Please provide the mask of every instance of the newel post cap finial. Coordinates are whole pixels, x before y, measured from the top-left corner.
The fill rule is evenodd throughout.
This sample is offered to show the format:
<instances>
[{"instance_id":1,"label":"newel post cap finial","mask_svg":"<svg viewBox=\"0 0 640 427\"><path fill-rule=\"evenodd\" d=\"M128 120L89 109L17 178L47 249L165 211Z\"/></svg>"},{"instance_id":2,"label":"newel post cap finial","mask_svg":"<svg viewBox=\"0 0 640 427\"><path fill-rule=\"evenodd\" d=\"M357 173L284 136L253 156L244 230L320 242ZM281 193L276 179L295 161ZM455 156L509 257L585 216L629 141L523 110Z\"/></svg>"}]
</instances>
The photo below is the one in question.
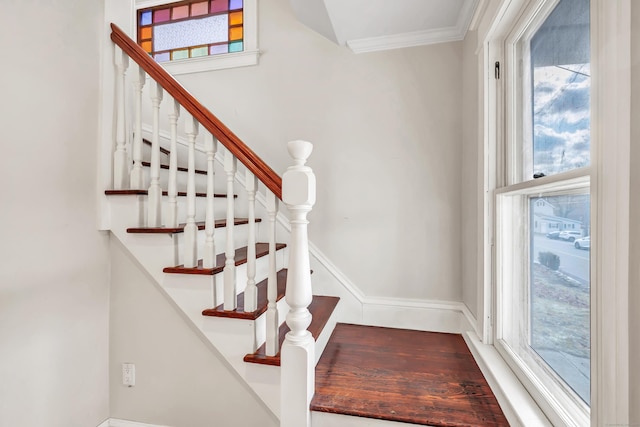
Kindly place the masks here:
<instances>
[{"instance_id":1,"label":"newel post cap finial","mask_svg":"<svg viewBox=\"0 0 640 427\"><path fill-rule=\"evenodd\" d=\"M289 153L296 163L289 167L283 176L282 187L282 199L284 203L290 206L303 205L310 207L315 203L316 187L315 176L311 168L304 165L313 150L313 146L310 142L301 140L296 140L288 143L288 149Z\"/></svg>"},{"instance_id":2,"label":"newel post cap finial","mask_svg":"<svg viewBox=\"0 0 640 427\"><path fill-rule=\"evenodd\" d=\"M296 140L288 142L288 151L291 157L296 161L296 165L304 165L309 157L313 150L313 146L310 142L302 140Z\"/></svg>"}]
</instances>

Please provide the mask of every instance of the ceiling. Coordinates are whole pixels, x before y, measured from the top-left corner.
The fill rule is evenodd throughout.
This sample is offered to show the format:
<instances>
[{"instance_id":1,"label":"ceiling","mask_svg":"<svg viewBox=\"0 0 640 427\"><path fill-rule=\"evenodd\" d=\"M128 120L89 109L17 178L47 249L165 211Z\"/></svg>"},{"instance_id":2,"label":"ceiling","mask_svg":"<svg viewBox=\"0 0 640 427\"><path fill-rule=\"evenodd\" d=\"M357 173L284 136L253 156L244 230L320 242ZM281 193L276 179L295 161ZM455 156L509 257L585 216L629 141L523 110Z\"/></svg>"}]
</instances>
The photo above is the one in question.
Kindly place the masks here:
<instances>
[{"instance_id":1,"label":"ceiling","mask_svg":"<svg viewBox=\"0 0 640 427\"><path fill-rule=\"evenodd\" d=\"M340 45L347 46L356 53L376 51L462 40L467 32L477 6L482 0L290 0L295 14L300 21L315 31Z\"/></svg>"}]
</instances>

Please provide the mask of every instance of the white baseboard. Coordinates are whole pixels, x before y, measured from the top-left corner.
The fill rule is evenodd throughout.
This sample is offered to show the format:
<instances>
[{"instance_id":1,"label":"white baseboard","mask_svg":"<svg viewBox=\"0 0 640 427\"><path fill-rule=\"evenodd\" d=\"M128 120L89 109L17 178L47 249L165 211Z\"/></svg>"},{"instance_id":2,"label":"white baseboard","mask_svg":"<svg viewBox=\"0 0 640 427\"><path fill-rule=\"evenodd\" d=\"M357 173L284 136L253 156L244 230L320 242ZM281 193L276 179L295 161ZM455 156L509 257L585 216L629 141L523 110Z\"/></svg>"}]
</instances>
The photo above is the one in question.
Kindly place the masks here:
<instances>
[{"instance_id":1,"label":"white baseboard","mask_svg":"<svg viewBox=\"0 0 640 427\"><path fill-rule=\"evenodd\" d=\"M169 426L150 424L142 423L131 421L119 419L112 419L107 420L102 424L97 427L169 427Z\"/></svg>"},{"instance_id":2,"label":"white baseboard","mask_svg":"<svg viewBox=\"0 0 640 427\"><path fill-rule=\"evenodd\" d=\"M368 325L452 333L462 333L470 330L475 331L476 322L466 306L459 302L393 298L378 297L364 297L363 302L363 323Z\"/></svg>"},{"instance_id":3,"label":"white baseboard","mask_svg":"<svg viewBox=\"0 0 640 427\"><path fill-rule=\"evenodd\" d=\"M472 354L493 392L510 424L514 426L541 427L551 427L552 425L516 376L493 346L482 343L475 332L467 332L463 336Z\"/></svg>"}]
</instances>

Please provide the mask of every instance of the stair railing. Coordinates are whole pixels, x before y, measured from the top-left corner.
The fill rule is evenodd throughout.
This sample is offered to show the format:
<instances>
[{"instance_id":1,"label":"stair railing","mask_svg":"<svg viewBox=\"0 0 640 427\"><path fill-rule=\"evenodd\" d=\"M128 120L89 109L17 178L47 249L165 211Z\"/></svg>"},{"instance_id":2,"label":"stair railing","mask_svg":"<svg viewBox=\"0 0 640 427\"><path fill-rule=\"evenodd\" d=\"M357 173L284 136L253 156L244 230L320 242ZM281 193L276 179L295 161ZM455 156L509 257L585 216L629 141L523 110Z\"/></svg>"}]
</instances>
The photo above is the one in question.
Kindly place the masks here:
<instances>
[{"instance_id":1,"label":"stair railing","mask_svg":"<svg viewBox=\"0 0 640 427\"><path fill-rule=\"evenodd\" d=\"M257 309L255 234L255 197L260 181L266 188L269 245L266 326L266 352L269 357L281 352L281 427L310 426L309 405L314 392L315 372L314 340L308 329L312 318L308 308L312 298L306 217L315 202L315 176L305 163L313 148L310 143L303 141L290 142L287 149L294 160L282 179L259 157L117 26L111 23L111 39L114 43L115 87L115 143L113 177L114 190L147 190L148 200L147 224L137 224L141 227L177 227L177 125L180 114L184 111L188 144L187 217L184 234L183 265L190 268L198 266L198 246L196 217L195 166L195 142L202 126L205 140L204 148L207 158L207 193L203 268L213 268L216 264L214 202L214 160L219 143L225 147L224 164L227 186L226 243L223 276L224 311L237 309L237 294L233 229L234 217L234 185L238 161L246 167L245 185L249 203L249 227L245 311ZM283 201L291 215L291 231L287 280L285 297L290 309L285 321L290 329L280 350L278 332L280 324L277 308L276 235L276 218L279 200ZM171 108L168 118L171 136L166 218L162 218L162 190L160 186L160 108L165 92L171 97ZM142 169L142 95L147 75L150 79L153 124L149 188L146 189ZM134 84L134 101L132 153L127 153L126 116L126 75L130 59L138 65L137 80ZM253 343L254 351L260 343Z\"/></svg>"}]
</instances>

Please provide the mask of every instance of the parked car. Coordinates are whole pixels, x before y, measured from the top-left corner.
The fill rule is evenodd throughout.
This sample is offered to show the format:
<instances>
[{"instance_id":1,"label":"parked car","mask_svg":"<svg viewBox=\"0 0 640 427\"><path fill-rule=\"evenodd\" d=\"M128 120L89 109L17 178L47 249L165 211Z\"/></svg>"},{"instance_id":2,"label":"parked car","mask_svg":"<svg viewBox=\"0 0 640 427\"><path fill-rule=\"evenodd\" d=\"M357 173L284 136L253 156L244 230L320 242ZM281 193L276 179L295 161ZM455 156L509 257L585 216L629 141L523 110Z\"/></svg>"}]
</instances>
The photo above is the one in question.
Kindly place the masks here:
<instances>
[{"instance_id":1,"label":"parked car","mask_svg":"<svg viewBox=\"0 0 640 427\"><path fill-rule=\"evenodd\" d=\"M547 238L557 240L559 237L560 231L551 231L546 234L546 236Z\"/></svg>"},{"instance_id":2,"label":"parked car","mask_svg":"<svg viewBox=\"0 0 640 427\"><path fill-rule=\"evenodd\" d=\"M571 242L574 242L578 237L579 239L582 235L583 234L579 231L572 231L566 230L559 233L559 239Z\"/></svg>"},{"instance_id":3,"label":"parked car","mask_svg":"<svg viewBox=\"0 0 640 427\"><path fill-rule=\"evenodd\" d=\"M589 250L590 248L590 236L585 236L587 237L577 239L575 240L574 245L576 249L584 249Z\"/></svg>"}]
</instances>

